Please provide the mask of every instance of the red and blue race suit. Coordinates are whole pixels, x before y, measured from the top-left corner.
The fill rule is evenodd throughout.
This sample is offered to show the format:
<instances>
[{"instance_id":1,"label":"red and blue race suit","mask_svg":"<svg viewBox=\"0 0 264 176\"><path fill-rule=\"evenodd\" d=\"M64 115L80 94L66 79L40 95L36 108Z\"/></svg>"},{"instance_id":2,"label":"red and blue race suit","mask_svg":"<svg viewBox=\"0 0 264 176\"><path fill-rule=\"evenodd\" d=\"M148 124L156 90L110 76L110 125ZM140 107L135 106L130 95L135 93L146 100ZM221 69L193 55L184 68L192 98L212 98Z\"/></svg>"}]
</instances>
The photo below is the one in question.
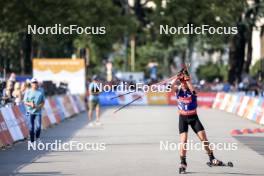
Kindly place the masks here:
<instances>
[{"instance_id":1,"label":"red and blue race suit","mask_svg":"<svg viewBox=\"0 0 264 176\"><path fill-rule=\"evenodd\" d=\"M198 113L196 111L197 107L197 97L195 92L191 92L190 90L183 91L181 88L176 95L177 100L178 104L178 108L180 116L181 115L193 115Z\"/></svg>"}]
</instances>

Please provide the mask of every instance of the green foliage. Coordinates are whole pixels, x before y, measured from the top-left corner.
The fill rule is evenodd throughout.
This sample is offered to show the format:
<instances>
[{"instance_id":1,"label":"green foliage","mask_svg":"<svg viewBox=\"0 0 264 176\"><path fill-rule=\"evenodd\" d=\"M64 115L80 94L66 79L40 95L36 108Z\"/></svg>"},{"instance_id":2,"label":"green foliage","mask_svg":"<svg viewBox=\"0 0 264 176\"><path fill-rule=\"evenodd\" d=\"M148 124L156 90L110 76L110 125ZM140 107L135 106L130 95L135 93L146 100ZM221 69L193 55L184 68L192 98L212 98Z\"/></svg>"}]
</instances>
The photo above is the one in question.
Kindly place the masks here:
<instances>
[{"instance_id":1,"label":"green foliage","mask_svg":"<svg viewBox=\"0 0 264 176\"><path fill-rule=\"evenodd\" d=\"M158 6L155 12L156 16L153 17L154 23L153 28L157 29L156 33L160 32L159 31L159 25L163 24L167 24L171 26L185 26L189 23L191 23L195 26L207 25L214 26L235 26L237 20L247 5L245 1L239 1L221 0L223 1L215 0L184 0L186 1L178 0L172 0L167 2L166 7ZM203 40L203 43L206 43L208 47L216 49L222 49L222 44L227 43L226 38L230 37L216 34L212 35L208 34L209 35L204 35L194 36L195 40ZM178 40L180 38L187 38L189 35L168 35L170 36L163 35L159 35L159 40L163 41L164 45L172 44L174 40ZM206 50L206 48L203 49Z\"/></svg>"},{"instance_id":2,"label":"green foliage","mask_svg":"<svg viewBox=\"0 0 264 176\"><path fill-rule=\"evenodd\" d=\"M33 0L22 1L10 0L4 0L0 2L0 33L4 32L15 33L21 35L25 35L27 31L27 25L48 26L52 26L55 24L60 24L63 26L72 25L72 24L85 27L86 26L91 26L98 27L102 26L106 27L106 34L98 36L99 35L33 35L32 37L34 57L71 57L74 51L78 56L78 48L85 47L96 50L91 52L93 52L92 59L93 63L101 63L102 58L108 55L112 50L112 45L113 43L122 41L124 35L135 32L137 25L137 23L134 17L130 15L122 15L122 8L113 3L113 1L105 0L96 1L92 0L58 0L54 1L48 0L37 1ZM12 53L19 49L11 46L8 48L0 48L1 50L7 53ZM9 60L14 60L15 58L6 56L0 59ZM23 37L16 41L19 44L23 43ZM20 56L18 52L16 58Z\"/></svg>"},{"instance_id":3,"label":"green foliage","mask_svg":"<svg viewBox=\"0 0 264 176\"><path fill-rule=\"evenodd\" d=\"M221 80L226 80L227 76L227 66L224 66L217 63L207 62L206 64L202 65L200 65L197 69L196 73L198 77L199 80L203 79L209 82L211 82L215 80L213 79L219 78Z\"/></svg>"},{"instance_id":4,"label":"green foliage","mask_svg":"<svg viewBox=\"0 0 264 176\"><path fill-rule=\"evenodd\" d=\"M20 36L16 33L1 32L0 35L0 49L1 47L0 54L0 68L3 67L7 67L13 71L20 72L19 52L20 47L21 47L19 42L20 38ZM8 60L2 59L4 58L9 58Z\"/></svg>"},{"instance_id":5,"label":"green foliage","mask_svg":"<svg viewBox=\"0 0 264 176\"><path fill-rule=\"evenodd\" d=\"M158 67L165 69L166 69L166 65L163 64L164 59L167 59L167 53L168 53L167 49L162 48L161 44L156 42L157 43L149 43L140 47L137 48L136 59L136 70L139 71L144 71L147 73L148 68L147 67L149 61L152 60L153 60L159 63L160 66ZM164 74L164 70L159 70L162 71Z\"/></svg>"},{"instance_id":6,"label":"green foliage","mask_svg":"<svg viewBox=\"0 0 264 176\"><path fill-rule=\"evenodd\" d=\"M163 70L159 69L161 75L168 73L168 59L172 58L176 55L182 56L190 46L188 35L159 35L159 25L184 26L189 23L199 26L206 24L213 26L235 26L237 21L241 14L247 6L246 1L214 0L172 0L168 1L150 0L156 4L156 8L151 8L146 5L145 0L139 0L133 1L135 6L124 8L127 1L111 0L58 0L54 1L50 0L43 0L39 1L33 0L0 0L0 38L2 33L9 33L11 36L0 43L5 43L5 47L0 46L1 51L0 55L1 65L8 62L13 63L15 70L19 70L19 65L15 65L20 57L21 48L26 52L23 47L24 37L28 24L35 24L39 26L51 26L55 24L69 25L74 24L81 26L105 26L107 30L107 34L102 36L90 35L33 35L32 39L34 56L41 57L69 57L74 53L78 56L78 49L83 48L89 48L90 51L91 69L98 70L102 67L102 60L111 54L120 52L114 49L113 45L120 45L124 46L124 37L129 38L133 34L136 38L136 71L147 71L146 66L150 58L155 58ZM193 46L198 47L199 51L210 51L221 50L226 47L230 36L216 35L209 35L197 36L193 35ZM124 55L114 54L114 65L119 69L124 69L125 60L129 58L129 45ZM163 2L166 2L165 7ZM9 44L12 41L16 42Z\"/></svg>"},{"instance_id":7,"label":"green foliage","mask_svg":"<svg viewBox=\"0 0 264 176\"><path fill-rule=\"evenodd\" d=\"M264 62L264 58L260 59L252 66L250 70L250 74L253 76L255 76L259 73L257 72L263 72L262 74L264 74Z\"/></svg>"}]
</instances>

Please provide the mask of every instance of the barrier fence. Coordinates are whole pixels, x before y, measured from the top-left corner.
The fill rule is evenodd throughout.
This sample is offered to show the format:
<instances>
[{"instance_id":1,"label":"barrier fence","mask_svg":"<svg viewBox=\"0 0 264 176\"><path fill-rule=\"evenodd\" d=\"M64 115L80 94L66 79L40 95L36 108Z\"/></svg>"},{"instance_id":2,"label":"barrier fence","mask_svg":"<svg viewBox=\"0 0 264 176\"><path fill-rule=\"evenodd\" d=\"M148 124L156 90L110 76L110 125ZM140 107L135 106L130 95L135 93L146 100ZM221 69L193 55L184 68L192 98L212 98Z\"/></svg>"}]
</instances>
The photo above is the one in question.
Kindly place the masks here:
<instances>
[{"instance_id":1,"label":"barrier fence","mask_svg":"<svg viewBox=\"0 0 264 176\"><path fill-rule=\"evenodd\" d=\"M200 92L198 95L198 106L212 108L223 110L227 112L232 113L260 124L264 124L264 97L252 97L236 94L204 92ZM26 111L25 106L21 104L20 106L4 107L0 108L0 147L10 145L19 140L26 139L29 135L29 122L25 115ZM45 100L45 104L42 113L42 129L48 129L51 125L60 123L64 120L85 110L86 106L83 100L85 98L78 95L64 95L62 96L57 96L49 97ZM104 92L99 95L101 105L106 106L123 105L128 103L139 96L143 97L132 104L134 105L176 105L176 98L174 93L167 93L157 92L159 93L150 92L145 94L142 92L136 92L113 99L112 98L127 92Z\"/></svg>"},{"instance_id":2,"label":"barrier fence","mask_svg":"<svg viewBox=\"0 0 264 176\"><path fill-rule=\"evenodd\" d=\"M225 93L203 92L198 92L198 107L204 107L213 108L223 110L227 112L235 114L241 117L246 118L255 122L259 124L264 124L264 97L254 97L243 95L238 93L234 94ZM133 105L176 105L176 98L175 93L169 92L168 93L162 92L154 93L156 92L150 92L145 94L141 92L136 92L110 100L112 99L110 98L127 93L125 92L118 92L120 93L112 92L105 93L100 95L100 99L101 105L123 105L128 103L139 96L143 96L139 100L133 103Z\"/></svg>"},{"instance_id":3,"label":"barrier fence","mask_svg":"<svg viewBox=\"0 0 264 176\"><path fill-rule=\"evenodd\" d=\"M237 115L243 118L245 118L255 122L262 125L264 124L264 98L262 97L253 97L236 94L221 93L217 93L215 100L212 106L212 108L223 110Z\"/></svg>"},{"instance_id":4,"label":"barrier fence","mask_svg":"<svg viewBox=\"0 0 264 176\"><path fill-rule=\"evenodd\" d=\"M124 105L130 102L134 99L140 96L141 96L141 98L133 103L133 105L176 105L176 98L175 93L169 92L149 92L145 94L142 92L136 92L128 94L127 95L118 97L119 98L112 99L112 97L117 97L117 96L125 94L127 92L103 92L105 93L101 93L99 97L101 105L105 106L114 105ZM216 93L210 92L200 92L198 95L198 103L200 107L207 107L211 108L213 104L214 100L216 96Z\"/></svg>"},{"instance_id":5,"label":"barrier fence","mask_svg":"<svg viewBox=\"0 0 264 176\"><path fill-rule=\"evenodd\" d=\"M0 147L11 145L15 142L21 140L26 139L29 135L29 119L25 117L26 111L25 106L22 104L18 106L14 106L2 107L0 110ZM46 129L52 126L51 125L60 123L64 120L70 117L86 110L86 106L84 102L82 97L78 95L64 95L58 96L48 97L45 101L44 107L42 111L42 129Z\"/></svg>"}]
</instances>

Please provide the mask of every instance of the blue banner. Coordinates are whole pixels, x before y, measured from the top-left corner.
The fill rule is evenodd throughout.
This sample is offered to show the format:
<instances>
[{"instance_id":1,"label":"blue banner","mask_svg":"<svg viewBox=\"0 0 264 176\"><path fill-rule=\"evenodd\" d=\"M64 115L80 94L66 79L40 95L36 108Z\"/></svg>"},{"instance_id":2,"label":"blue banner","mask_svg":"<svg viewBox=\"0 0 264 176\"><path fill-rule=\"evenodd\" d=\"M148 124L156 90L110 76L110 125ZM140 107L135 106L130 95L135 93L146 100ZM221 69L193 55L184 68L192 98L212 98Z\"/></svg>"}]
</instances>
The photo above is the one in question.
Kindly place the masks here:
<instances>
[{"instance_id":1,"label":"blue banner","mask_svg":"<svg viewBox=\"0 0 264 176\"><path fill-rule=\"evenodd\" d=\"M118 98L112 99L111 101L111 98L116 96L118 95L114 92L103 92L99 95L100 105L105 106L112 105L116 105L120 104L118 102Z\"/></svg>"}]
</instances>

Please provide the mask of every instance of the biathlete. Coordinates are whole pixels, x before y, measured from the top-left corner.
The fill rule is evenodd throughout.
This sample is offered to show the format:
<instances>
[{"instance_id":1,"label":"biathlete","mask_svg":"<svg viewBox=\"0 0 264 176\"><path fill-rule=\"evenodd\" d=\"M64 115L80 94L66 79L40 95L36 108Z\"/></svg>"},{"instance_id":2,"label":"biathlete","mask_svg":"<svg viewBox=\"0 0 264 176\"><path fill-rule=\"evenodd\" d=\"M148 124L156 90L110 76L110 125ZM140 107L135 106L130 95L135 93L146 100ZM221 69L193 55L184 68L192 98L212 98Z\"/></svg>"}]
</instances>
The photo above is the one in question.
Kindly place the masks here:
<instances>
[{"instance_id":1,"label":"biathlete","mask_svg":"<svg viewBox=\"0 0 264 176\"><path fill-rule=\"evenodd\" d=\"M197 112L197 93L195 90L193 85L192 85L190 77L188 72L187 69L182 69L178 74L176 79L174 79L172 85L173 89L176 93L177 102L178 102L179 118L179 122L180 144L181 142L180 151L180 164L179 173L186 173L187 164L186 159L186 148L185 146L187 142L188 134L188 126L190 125L193 130L197 135L204 145L203 145L209 157L209 163L213 166L223 166L223 162L215 158L213 152L209 147L209 143L203 126L198 117ZM180 85L178 87L177 85L177 81L180 81Z\"/></svg>"},{"instance_id":2,"label":"biathlete","mask_svg":"<svg viewBox=\"0 0 264 176\"><path fill-rule=\"evenodd\" d=\"M98 126L102 125L100 121L100 106L99 97L100 91L98 87L99 87L99 79L97 75L94 75L92 79L92 81L89 85L89 90L88 107L88 112L89 126L92 127L95 125L99 125ZM94 110L95 110L96 115L96 119L95 123L92 122L92 118Z\"/></svg>"}]
</instances>

